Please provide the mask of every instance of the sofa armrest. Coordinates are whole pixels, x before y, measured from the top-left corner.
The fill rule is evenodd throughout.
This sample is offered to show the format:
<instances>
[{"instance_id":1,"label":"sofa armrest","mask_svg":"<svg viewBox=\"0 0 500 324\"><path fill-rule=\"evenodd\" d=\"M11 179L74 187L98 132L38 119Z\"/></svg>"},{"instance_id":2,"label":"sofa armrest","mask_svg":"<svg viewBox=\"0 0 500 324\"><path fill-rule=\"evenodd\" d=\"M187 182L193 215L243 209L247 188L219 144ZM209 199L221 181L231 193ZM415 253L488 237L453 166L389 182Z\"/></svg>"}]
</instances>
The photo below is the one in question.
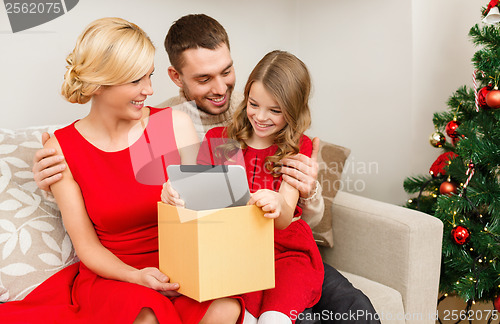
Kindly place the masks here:
<instances>
[{"instance_id":1,"label":"sofa armrest","mask_svg":"<svg viewBox=\"0 0 500 324\"><path fill-rule=\"evenodd\" d=\"M325 262L338 269L358 275L380 283L395 289L401 293L406 316L422 316L426 319L434 314L436 309L440 271L443 224L439 219L423 213L398 206L369 199L344 192L338 192L332 207L333 217L333 233L334 245L332 249L322 248L323 257Z\"/></svg>"}]
</instances>

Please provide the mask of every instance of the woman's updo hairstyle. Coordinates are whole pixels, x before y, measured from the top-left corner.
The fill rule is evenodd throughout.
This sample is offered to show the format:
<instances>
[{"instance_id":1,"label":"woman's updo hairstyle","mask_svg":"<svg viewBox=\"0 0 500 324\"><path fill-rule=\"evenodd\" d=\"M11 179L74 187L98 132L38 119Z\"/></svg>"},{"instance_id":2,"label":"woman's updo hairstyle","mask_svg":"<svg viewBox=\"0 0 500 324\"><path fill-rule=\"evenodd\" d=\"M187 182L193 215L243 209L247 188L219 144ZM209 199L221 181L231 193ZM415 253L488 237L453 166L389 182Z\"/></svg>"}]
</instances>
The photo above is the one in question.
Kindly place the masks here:
<instances>
[{"instance_id":1,"label":"woman's updo hairstyle","mask_svg":"<svg viewBox=\"0 0 500 324\"><path fill-rule=\"evenodd\" d=\"M61 91L63 96L70 102L83 104L89 101L97 90L102 86L118 85L128 83L139 79L146 75L153 65L155 49L150 39L144 31L136 25L121 18L102 18L91 23L78 38L75 48L68 56L66 60L68 64Z\"/></svg>"}]
</instances>

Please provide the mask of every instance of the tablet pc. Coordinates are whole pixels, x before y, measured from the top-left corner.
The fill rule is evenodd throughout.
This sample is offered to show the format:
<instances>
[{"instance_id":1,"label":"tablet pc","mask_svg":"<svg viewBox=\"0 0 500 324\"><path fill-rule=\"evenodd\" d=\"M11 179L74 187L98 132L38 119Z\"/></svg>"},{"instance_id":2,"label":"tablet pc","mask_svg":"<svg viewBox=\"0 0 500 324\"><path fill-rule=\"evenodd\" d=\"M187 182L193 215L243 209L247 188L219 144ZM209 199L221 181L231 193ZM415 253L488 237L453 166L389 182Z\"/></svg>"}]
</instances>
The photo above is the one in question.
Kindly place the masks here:
<instances>
[{"instance_id":1,"label":"tablet pc","mask_svg":"<svg viewBox=\"0 0 500 324\"><path fill-rule=\"evenodd\" d=\"M244 166L238 165L170 165L167 168L167 173L173 189L179 193L180 197L185 203L185 207L194 210L205 210L246 205L250 198L250 194Z\"/></svg>"}]
</instances>

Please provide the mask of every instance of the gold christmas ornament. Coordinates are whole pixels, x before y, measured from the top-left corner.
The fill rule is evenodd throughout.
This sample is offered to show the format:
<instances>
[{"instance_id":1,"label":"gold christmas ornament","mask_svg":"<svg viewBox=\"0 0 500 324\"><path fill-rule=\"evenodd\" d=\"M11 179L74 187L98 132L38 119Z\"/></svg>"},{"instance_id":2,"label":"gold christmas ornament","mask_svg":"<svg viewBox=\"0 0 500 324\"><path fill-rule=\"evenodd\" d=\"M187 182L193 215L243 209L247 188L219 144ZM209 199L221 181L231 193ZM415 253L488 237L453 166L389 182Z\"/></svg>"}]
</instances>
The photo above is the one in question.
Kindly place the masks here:
<instances>
[{"instance_id":1,"label":"gold christmas ornament","mask_svg":"<svg viewBox=\"0 0 500 324\"><path fill-rule=\"evenodd\" d=\"M443 146L446 141L446 137L445 136L442 132L438 131L436 131L430 135L429 140L430 143L433 147L440 148Z\"/></svg>"}]
</instances>

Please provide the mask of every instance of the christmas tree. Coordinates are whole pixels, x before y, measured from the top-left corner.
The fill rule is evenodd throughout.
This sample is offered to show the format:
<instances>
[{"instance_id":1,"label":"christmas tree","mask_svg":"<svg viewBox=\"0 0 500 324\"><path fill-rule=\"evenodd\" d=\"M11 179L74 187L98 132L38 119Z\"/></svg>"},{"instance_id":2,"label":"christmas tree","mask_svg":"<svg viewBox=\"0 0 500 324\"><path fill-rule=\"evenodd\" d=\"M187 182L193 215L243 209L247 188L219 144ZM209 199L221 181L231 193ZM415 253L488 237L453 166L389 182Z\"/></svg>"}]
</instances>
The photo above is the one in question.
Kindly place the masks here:
<instances>
[{"instance_id":1,"label":"christmas tree","mask_svg":"<svg viewBox=\"0 0 500 324\"><path fill-rule=\"evenodd\" d=\"M451 295L457 296L466 301L469 309L473 302L493 302L496 309L500 312L500 123L500 37L500 15L498 7L498 0L492 0L486 8L482 8L483 23L477 24L470 29L469 35L478 49L472 58L473 68L473 85L460 87L449 99L447 111L434 113L433 122L436 130L430 137L431 145L442 148L443 152L432 165L428 175L409 177L404 182L405 191L414 196L407 202L406 207L420 210L439 218L444 225L440 291L444 296ZM449 143L444 133L449 137Z\"/></svg>"}]
</instances>

